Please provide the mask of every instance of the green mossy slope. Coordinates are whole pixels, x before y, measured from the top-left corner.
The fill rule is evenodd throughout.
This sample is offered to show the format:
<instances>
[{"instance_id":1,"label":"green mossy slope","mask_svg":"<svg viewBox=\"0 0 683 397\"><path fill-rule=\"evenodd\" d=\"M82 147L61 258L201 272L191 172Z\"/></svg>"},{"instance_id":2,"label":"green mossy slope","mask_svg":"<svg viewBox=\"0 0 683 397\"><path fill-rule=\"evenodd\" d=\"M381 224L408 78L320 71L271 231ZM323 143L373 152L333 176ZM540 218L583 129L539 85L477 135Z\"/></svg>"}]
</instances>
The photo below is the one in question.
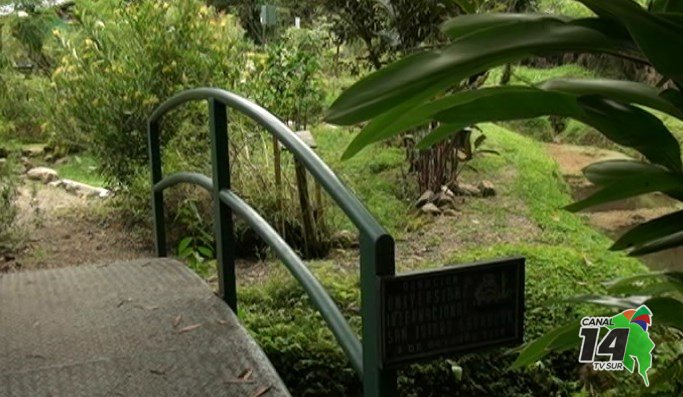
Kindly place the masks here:
<instances>
[{"instance_id":1,"label":"green mossy slope","mask_svg":"<svg viewBox=\"0 0 683 397\"><path fill-rule=\"evenodd\" d=\"M621 275L637 273L646 270L640 262L607 250L609 239L586 225L580 216L561 210L570 200L566 186L560 177L556 165L545 153L542 146L530 139L495 125L487 124L483 128L488 137L489 147L499 150L500 156L484 157L476 163L482 177L494 179L502 173L514 173L511 184L499 187L499 193L526 203L521 215L541 230L522 243L478 247L473 245L449 259L454 263L523 254L527 259L527 284L526 338L532 339L553 327L586 311L586 307L571 307L558 302L561 298L581 293L602 291L600 281ZM312 310L300 287L283 270L275 270L266 285L247 285L240 290L241 317L274 364L294 394L298 396L340 396L355 395L359 387L354 374L320 316ZM485 353L465 355L409 368L402 372L400 382L401 396L478 395L504 396L567 394L579 390L576 360L572 352L554 356L539 365L520 371L508 371L507 366L515 356L501 349ZM356 270L332 261L318 261L310 264L356 330L360 328L359 311L359 282ZM474 205L483 217L502 215L484 205ZM358 172L371 169L373 161L383 161L372 156L366 156L367 165L356 164ZM376 211L382 220L382 211Z\"/></svg>"}]
</instances>

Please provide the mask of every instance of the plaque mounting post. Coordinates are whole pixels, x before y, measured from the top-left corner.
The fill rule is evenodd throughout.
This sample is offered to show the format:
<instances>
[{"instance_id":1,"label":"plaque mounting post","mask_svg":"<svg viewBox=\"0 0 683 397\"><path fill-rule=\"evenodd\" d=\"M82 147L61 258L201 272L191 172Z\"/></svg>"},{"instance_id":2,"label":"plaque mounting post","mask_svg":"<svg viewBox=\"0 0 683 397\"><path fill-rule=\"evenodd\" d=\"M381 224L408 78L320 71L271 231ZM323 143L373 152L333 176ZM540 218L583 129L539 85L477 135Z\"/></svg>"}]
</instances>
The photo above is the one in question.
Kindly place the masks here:
<instances>
[{"instance_id":1,"label":"plaque mounting post","mask_svg":"<svg viewBox=\"0 0 683 397\"><path fill-rule=\"evenodd\" d=\"M381 277L395 275L394 239L385 233L374 239L362 233L360 240L361 260L361 302L363 323L362 328L363 354L363 367L362 380L364 397L392 397L397 395L397 373L395 369L381 368L381 339L380 281Z\"/></svg>"}]
</instances>

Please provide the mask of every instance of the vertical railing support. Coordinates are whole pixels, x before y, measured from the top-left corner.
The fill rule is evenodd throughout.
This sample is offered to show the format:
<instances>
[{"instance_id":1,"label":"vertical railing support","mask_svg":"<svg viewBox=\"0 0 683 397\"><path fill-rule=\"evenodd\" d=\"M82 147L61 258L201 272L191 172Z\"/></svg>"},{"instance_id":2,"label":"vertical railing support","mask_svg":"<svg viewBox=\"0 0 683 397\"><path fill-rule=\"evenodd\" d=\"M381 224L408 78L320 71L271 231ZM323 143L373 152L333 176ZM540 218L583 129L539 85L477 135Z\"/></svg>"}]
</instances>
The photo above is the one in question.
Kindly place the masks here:
<instances>
[{"instance_id":1,"label":"vertical railing support","mask_svg":"<svg viewBox=\"0 0 683 397\"><path fill-rule=\"evenodd\" d=\"M380 348L380 293L379 288L381 276L395 275L394 240L388 235L382 235L378 238L374 239L362 234L360 239L361 261L361 300L362 322L363 370L363 397L392 397L397 395L397 377L396 370L380 368L381 353Z\"/></svg>"},{"instance_id":2,"label":"vertical railing support","mask_svg":"<svg viewBox=\"0 0 683 397\"><path fill-rule=\"evenodd\" d=\"M236 279L234 259L234 237L232 209L221 201L219 195L220 191L224 189L230 189L230 170L229 161L227 107L223 103L212 98L208 100L209 108L209 122L211 141L214 192L213 190L214 220L214 226L216 245L216 254L218 271L219 293L220 297L237 313Z\"/></svg>"},{"instance_id":3,"label":"vertical railing support","mask_svg":"<svg viewBox=\"0 0 683 397\"><path fill-rule=\"evenodd\" d=\"M160 145L160 130L158 121L151 121L148 125L148 147L151 170L152 192L152 207L154 218L154 225L156 253L158 257L165 257L167 254L164 211L163 200L163 191L155 191L154 187L162 178L162 171Z\"/></svg>"}]
</instances>

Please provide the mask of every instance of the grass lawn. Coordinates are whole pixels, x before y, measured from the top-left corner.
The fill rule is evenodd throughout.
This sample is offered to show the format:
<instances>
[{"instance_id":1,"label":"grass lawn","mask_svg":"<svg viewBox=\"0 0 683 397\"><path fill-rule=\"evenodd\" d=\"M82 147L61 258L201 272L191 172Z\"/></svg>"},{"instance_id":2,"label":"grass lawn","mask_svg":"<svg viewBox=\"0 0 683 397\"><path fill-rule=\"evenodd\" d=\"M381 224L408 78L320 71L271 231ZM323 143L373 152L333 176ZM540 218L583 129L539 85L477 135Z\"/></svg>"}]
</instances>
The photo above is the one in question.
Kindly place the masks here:
<instances>
[{"instance_id":1,"label":"grass lawn","mask_svg":"<svg viewBox=\"0 0 683 397\"><path fill-rule=\"evenodd\" d=\"M94 186L101 187L105 185L104 179L97 170L97 160L92 156L88 154L80 154L68 157L66 161L56 167L56 170L62 179L69 179L88 184Z\"/></svg>"}]
</instances>

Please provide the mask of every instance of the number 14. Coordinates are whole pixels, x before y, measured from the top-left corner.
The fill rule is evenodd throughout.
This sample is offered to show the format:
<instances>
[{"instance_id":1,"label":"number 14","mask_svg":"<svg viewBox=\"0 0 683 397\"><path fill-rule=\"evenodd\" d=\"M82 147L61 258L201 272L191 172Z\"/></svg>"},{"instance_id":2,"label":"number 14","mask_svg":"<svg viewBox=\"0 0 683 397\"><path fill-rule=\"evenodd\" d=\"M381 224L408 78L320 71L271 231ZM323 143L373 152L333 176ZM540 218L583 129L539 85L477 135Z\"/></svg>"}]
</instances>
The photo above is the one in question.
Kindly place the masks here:
<instances>
[{"instance_id":1,"label":"number 14","mask_svg":"<svg viewBox=\"0 0 683 397\"><path fill-rule=\"evenodd\" d=\"M597 347L597 356L609 356L611 361L623 361L625 354L626 346L630 329L626 328L617 328L610 330L598 344L598 340L600 328L581 328L579 335L582 339L582 343L579 358L579 362L584 363L589 363L594 361L596 354L596 345Z\"/></svg>"}]
</instances>

